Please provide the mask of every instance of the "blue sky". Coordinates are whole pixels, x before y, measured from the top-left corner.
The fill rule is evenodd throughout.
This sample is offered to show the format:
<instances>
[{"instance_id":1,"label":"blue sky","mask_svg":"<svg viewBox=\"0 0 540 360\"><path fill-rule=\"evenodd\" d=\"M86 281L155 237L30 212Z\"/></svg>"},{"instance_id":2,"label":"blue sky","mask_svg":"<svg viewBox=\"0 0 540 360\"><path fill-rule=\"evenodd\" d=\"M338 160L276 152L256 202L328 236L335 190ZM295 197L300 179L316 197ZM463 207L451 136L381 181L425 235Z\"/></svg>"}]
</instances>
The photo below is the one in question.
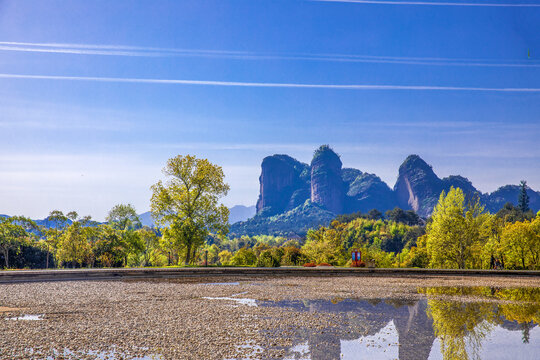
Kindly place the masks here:
<instances>
[{"instance_id":1,"label":"blue sky","mask_svg":"<svg viewBox=\"0 0 540 360\"><path fill-rule=\"evenodd\" d=\"M140 213L149 209L150 186L161 178L161 170L167 159L178 154L194 154L222 165L232 190L223 203L252 205L256 202L261 159L275 153L286 153L308 163L316 146L329 143L341 155L344 165L379 175L391 188L396 181L398 167L407 155L417 153L433 166L439 177L457 173L467 177L483 192L493 192L498 186L526 179L533 189L540 189L540 30L540 1L456 1L434 4L408 4L291 0L96 1L0 0L0 213L45 217L51 209L74 210L101 220L116 203L133 203Z\"/></svg>"}]
</instances>

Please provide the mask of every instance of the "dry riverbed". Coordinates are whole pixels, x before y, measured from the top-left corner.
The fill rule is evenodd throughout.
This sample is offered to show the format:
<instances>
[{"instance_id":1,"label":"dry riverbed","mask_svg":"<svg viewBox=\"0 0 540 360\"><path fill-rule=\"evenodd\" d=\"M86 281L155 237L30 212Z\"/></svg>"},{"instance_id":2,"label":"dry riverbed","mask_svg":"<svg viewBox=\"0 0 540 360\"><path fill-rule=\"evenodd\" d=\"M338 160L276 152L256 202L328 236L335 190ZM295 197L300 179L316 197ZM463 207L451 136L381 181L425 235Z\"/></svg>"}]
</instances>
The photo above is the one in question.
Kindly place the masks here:
<instances>
[{"instance_id":1,"label":"dry riverbed","mask_svg":"<svg viewBox=\"0 0 540 360\"><path fill-rule=\"evenodd\" d=\"M292 344L292 334L300 328L323 331L339 325L340 318L335 313L301 312L288 308L256 305L261 302L268 301L324 299L333 301L345 298L360 299L398 299L403 301L419 299L425 296L417 292L419 287L445 286L540 287L538 278L453 277L368 276L364 277L249 278L243 277L231 278L119 281L84 281L11 284L0 284L0 359L96 358L100 353L102 358L131 359L135 358L184 359L230 359L259 358L264 348L264 358L281 358Z\"/></svg>"}]
</instances>

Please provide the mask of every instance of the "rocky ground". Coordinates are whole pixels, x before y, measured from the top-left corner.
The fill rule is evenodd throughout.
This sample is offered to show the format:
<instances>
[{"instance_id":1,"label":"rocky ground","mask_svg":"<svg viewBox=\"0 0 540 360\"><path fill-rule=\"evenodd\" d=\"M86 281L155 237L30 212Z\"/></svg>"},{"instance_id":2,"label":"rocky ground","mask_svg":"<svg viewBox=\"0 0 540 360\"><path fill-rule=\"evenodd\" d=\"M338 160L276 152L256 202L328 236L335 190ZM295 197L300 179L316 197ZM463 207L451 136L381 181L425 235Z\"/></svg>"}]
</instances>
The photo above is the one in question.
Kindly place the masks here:
<instances>
[{"instance_id":1,"label":"rocky ground","mask_svg":"<svg viewBox=\"0 0 540 360\"><path fill-rule=\"evenodd\" d=\"M49 282L17 284L0 284L0 359L96 358L96 353L102 353L102 358L131 359L135 358L188 359L236 359L258 357L263 348L267 358L282 358L286 348L292 346L292 333L301 328L324 331L338 325L339 317L334 313L298 312L293 309L256 305L262 301L322 299L333 300L346 298L415 300L424 297L416 291L421 287L442 286L539 287L540 281L536 278L454 277L365 277L248 278L223 278L180 280L96 281ZM38 315L39 320L11 320L24 315Z\"/></svg>"}]
</instances>

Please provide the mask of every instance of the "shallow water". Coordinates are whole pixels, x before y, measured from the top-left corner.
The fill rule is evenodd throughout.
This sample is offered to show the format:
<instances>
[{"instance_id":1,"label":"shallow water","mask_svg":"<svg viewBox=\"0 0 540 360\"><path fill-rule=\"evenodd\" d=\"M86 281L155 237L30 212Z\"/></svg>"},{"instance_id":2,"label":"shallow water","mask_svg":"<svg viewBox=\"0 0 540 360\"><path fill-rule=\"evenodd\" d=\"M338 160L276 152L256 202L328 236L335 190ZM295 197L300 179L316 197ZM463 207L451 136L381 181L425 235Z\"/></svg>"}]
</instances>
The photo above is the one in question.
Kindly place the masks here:
<instances>
[{"instance_id":1,"label":"shallow water","mask_svg":"<svg viewBox=\"0 0 540 360\"><path fill-rule=\"evenodd\" d=\"M33 315L26 314L16 317L6 318L6 320L23 321L36 321L43 320L43 315Z\"/></svg>"},{"instance_id":2,"label":"shallow water","mask_svg":"<svg viewBox=\"0 0 540 360\"><path fill-rule=\"evenodd\" d=\"M211 285L209 286L215 285L213 286L219 285L223 285L228 286L226 285L232 286L236 286L240 285L240 282L213 282L211 283L202 283L199 285Z\"/></svg>"},{"instance_id":3,"label":"shallow water","mask_svg":"<svg viewBox=\"0 0 540 360\"><path fill-rule=\"evenodd\" d=\"M331 313L340 317L341 326L327 328L323 330L302 328L297 330L294 336L293 346L286 350L288 360L379 359L421 360L428 359L462 360L467 359L540 359L540 289L524 289L460 288L439 287L419 289L419 293L427 295L425 299L410 301L388 299L366 300L344 299L269 302L256 302L260 306L275 306L302 312ZM275 333L267 333L268 337L280 337Z\"/></svg>"},{"instance_id":4,"label":"shallow water","mask_svg":"<svg viewBox=\"0 0 540 360\"><path fill-rule=\"evenodd\" d=\"M231 302L236 303L238 305L245 305L254 307L258 307L257 302L255 299L247 298L239 298L234 296L244 295L243 294L245 293L240 293L238 294L233 295L230 297L203 297L203 299L212 300L219 300Z\"/></svg>"},{"instance_id":5,"label":"shallow water","mask_svg":"<svg viewBox=\"0 0 540 360\"><path fill-rule=\"evenodd\" d=\"M119 353L113 350L111 351L102 351L88 350L90 351L83 352L83 356L95 357L96 360L114 360L118 359L141 360L163 360L164 358L160 355L151 355L139 357L129 357L122 353ZM57 356L53 357L48 357L47 360L53 360L58 357L66 359L77 359L80 354L72 351L68 349L64 349L62 352L57 351Z\"/></svg>"}]
</instances>

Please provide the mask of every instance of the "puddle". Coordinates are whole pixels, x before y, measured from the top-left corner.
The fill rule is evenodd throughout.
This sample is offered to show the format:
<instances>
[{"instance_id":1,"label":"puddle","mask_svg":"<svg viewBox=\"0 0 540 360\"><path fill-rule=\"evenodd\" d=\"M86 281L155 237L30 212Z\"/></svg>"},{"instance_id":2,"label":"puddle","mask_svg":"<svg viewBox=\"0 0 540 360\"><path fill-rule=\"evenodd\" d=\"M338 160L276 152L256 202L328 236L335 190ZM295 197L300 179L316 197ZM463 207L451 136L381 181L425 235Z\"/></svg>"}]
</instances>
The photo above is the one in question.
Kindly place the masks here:
<instances>
[{"instance_id":1,"label":"puddle","mask_svg":"<svg viewBox=\"0 0 540 360\"><path fill-rule=\"evenodd\" d=\"M515 358L536 360L540 351L540 289L532 288L503 289L483 288L457 288L442 287L419 289L419 293L427 295L419 300L379 299L367 300L339 298L327 300L281 301L257 301L258 306L278 307L298 312L327 313L338 320L339 326L329 326L323 329L295 328L287 337L292 339L292 346L285 349L285 360L399 359L404 360L510 359ZM260 330L272 345L280 342L280 332L271 330ZM265 359L264 354L256 358Z\"/></svg>"},{"instance_id":2,"label":"puddle","mask_svg":"<svg viewBox=\"0 0 540 360\"><path fill-rule=\"evenodd\" d=\"M28 355L32 355L32 358L37 357L48 360L53 360L58 358L67 359L91 358L101 360L115 360L119 359L126 360L164 360L163 356L157 354L142 356L131 357L121 352L115 350L103 351L94 350L80 351L74 351L66 348L62 351L53 348L54 356L50 356L42 357L43 354L32 349L28 349Z\"/></svg>"},{"instance_id":3,"label":"puddle","mask_svg":"<svg viewBox=\"0 0 540 360\"><path fill-rule=\"evenodd\" d=\"M203 283L199 285L223 285L227 286L228 285L233 286L237 286L241 284L238 282L215 282L211 283Z\"/></svg>"},{"instance_id":4,"label":"puddle","mask_svg":"<svg viewBox=\"0 0 540 360\"><path fill-rule=\"evenodd\" d=\"M437 298L444 299L446 298L458 301L468 300L483 301L516 302L521 303L540 304L540 288L511 288L489 287L483 287L479 286L475 287L466 287L462 286L456 287L443 286L439 287L433 287L419 288L418 293L426 295L429 298Z\"/></svg>"},{"instance_id":5,"label":"puddle","mask_svg":"<svg viewBox=\"0 0 540 360\"><path fill-rule=\"evenodd\" d=\"M242 294L237 294L235 295L230 296L232 297L203 297L203 299L214 300L220 300L231 301L235 302L240 305L245 305L253 307L258 307L257 303L255 299L245 298L237 298L231 296L235 296L240 295Z\"/></svg>"},{"instance_id":6,"label":"puddle","mask_svg":"<svg viewBox=\"0 0 540 360\"><path fill-rule=\"evenodd\" d=\"M23 315L18 317L6 318L5 320L24 321L37 321L44 320L43 317L43 315L31 315L25 314Z\"/></svg>"},{"instance_id":7,"label":"puddle","mask_svg":"<svg viewBox=\"0 0 540 360\"><path fill-rule=\"evenodd\" d=\"M250 360L259 359L262 355L264 352L264 348L258 345L254 344L248 342L244 344L236 346L238 352L241 354L240 357L232 358L227 358L223 360Z\"/></svg>"}]
</instances>

